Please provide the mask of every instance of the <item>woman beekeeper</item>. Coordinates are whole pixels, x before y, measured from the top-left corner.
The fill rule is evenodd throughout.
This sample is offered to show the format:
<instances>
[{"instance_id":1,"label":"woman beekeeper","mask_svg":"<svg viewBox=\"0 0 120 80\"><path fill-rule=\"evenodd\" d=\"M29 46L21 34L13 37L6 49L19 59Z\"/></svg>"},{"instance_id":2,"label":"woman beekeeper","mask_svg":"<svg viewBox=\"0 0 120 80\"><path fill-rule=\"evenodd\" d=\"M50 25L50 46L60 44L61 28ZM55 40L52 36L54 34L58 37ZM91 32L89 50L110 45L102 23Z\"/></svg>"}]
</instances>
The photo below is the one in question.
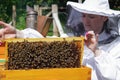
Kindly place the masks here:
<instances>
[{"instance_id":1,"label":"woman beekeeper","mask_svg":"<svg viewBox=\"0 0 120 80\"><path fill-rule=\"evenodd\" d=\"M108 0L85 0L82 4L80 3L71 2L67 2L67 5L69 5L73 7L76 10L82 13L82 20L85 31L85 43L86 45L84 51L83 65L85 65L91 68L92 68L92 75L91 80L120 80L120 44L119 30L118 26L120 27L120 20L119 15L120 17L120 11L111 10L109 7L109 5ZM112 22L113 22L113 24L109 23Z\"/></svg>"}]
</instances>

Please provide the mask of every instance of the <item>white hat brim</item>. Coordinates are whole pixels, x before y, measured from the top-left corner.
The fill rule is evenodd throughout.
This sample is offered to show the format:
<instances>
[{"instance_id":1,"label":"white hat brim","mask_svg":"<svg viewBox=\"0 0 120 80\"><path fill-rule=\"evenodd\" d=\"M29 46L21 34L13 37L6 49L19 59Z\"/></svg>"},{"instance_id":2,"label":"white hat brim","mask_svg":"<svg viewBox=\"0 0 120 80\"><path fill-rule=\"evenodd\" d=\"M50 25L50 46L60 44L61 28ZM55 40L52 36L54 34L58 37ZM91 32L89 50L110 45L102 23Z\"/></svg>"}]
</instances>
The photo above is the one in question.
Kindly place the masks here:
<instances>
[{"instance_id":1,"label":"white hat brim","mask_svg":"<svg viewBox=\"0 0 120 80\"><path fill-rule=\"evenodd\" d=\"M70 5L76 10L83 13L93 14L97 15L108 16L110 17L120 15L120 11L113 10L111 9L103 10L95 8L92 8L92 9L89 7L80 3L78 3L69 1L68 0L67 5Z\"/></svg>"}]
</instances>

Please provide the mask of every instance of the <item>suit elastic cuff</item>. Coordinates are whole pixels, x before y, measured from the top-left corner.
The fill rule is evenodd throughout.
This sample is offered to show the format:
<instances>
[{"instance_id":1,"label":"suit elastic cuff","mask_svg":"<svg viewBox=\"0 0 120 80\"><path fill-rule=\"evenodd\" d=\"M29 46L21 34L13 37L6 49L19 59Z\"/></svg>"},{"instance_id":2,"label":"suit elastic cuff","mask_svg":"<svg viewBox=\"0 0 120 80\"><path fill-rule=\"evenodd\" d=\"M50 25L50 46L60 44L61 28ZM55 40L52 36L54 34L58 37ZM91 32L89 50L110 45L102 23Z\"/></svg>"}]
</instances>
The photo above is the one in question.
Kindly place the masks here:
<instances>
[{"instance_id":1,"label":"suit elastic cuff","mask_svg":"<svg viewBox=\"0 0 120 80\"><path fill-rule=\"evenodd\" d=\"M24 33L22 31L18 30L16 30L16 38L24 38Z\"/></svg>"}]
</instances>

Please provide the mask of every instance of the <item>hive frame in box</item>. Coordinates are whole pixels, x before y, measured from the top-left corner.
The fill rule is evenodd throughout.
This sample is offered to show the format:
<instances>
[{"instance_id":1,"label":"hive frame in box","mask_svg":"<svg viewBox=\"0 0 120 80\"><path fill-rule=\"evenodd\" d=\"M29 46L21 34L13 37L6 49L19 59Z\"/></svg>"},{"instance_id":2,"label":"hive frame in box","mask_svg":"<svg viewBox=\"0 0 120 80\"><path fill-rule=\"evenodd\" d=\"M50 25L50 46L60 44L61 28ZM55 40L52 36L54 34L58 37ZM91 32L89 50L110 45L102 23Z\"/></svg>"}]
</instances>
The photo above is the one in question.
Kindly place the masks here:
<instances>
[{"instance_id":1,"label":"hive frame in box","mask_svg":"<svg viewBox=\"0 0 120 80\"><path fill-rule=\"evenodd\" d=\"M22 70L5 70L1 69L0 72L0 73L1 77L0 75L1 80L39 80L37 79L44 80L90 80L91 76L91 69L87 67L83 66L79 68L59 68L43 69L38 69ZM82 37L71 37L69 38L45 38L37 39L39 38L29 39L9 39L4 41L6 41L6 45L4 49L5 49L5 53L6 55L5 60L7 60L7 42L17 42L17 41L21 42L25 40L30 41L28 42L45 41L49 42L52 41L60 41L67 40L65 41L77 40L75 41L79 40L77 41L81 40L82 41L81 43L83 44L80 44L82 50L80 51L82 51L82 55L80 59L81 59L80 62L82 62L83 51L84 43L84 38ZM81 63L80 65L82 65Z\"/></svg>"}]
</instances>

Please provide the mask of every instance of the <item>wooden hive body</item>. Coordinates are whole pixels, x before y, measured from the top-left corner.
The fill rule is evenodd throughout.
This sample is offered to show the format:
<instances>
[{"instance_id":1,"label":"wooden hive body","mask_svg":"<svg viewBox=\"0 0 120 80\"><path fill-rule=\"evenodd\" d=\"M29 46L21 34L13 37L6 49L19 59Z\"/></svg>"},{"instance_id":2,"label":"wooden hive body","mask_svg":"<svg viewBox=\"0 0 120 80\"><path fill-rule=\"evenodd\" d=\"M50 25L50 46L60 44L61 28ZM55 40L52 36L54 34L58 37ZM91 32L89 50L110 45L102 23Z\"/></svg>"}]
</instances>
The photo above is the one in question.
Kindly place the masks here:
<instances>
[{"instance_id":1,"label":"wooden hive body","mask_svg":"<svg viewBox=\"0 0 120 80\"><path fill-rule=\"evenodd\" d=\"M91 76L91 69L87 67L83 66L82 65L82 61L84 42L84 38L82 37L73 37L69 38L46 38L36 39L38 38L34 39L13 39L5 40L5 45L0 46L0 56L1 60L0 69L0 79L3 80L90 80ZM8 43L11 42L24 42L22 41L26 40L30 42L46 41L47 42L59 41L63 41L65 40L69 42L70 41L74 40L75 42L80 48L82 52L81 51L80 62L80 66L82 67L74 68L57 68L37 69L17 70L8 70L8 65L6 65L6 63L8 60Z\"/></svg>"}]
</instances>

